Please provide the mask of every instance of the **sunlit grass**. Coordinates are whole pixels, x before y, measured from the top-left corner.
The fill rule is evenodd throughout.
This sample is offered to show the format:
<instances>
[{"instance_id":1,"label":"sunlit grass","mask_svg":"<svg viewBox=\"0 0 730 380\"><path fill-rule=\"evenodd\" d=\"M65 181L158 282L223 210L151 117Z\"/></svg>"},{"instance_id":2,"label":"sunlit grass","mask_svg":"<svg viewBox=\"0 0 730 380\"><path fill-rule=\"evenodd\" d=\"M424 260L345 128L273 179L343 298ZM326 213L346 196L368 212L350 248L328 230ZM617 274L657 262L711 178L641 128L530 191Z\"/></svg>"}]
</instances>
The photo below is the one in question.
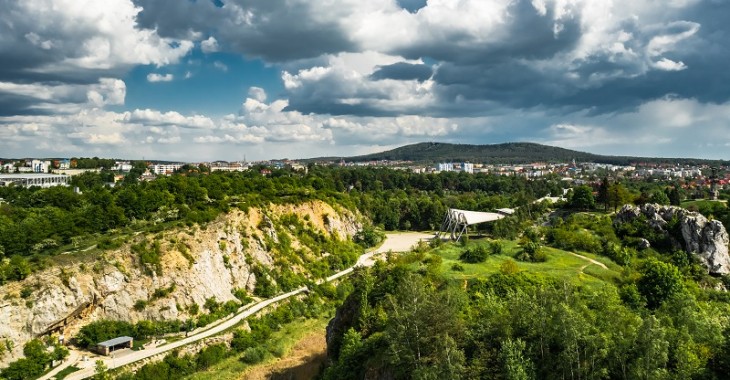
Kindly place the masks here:
<instances>
[{"instance_id":1,"label":"sunlit grass","mask_svg":"<svg viewBox=\"0 0 730 380\"><path fill-rule=\"evenodd\" d=\"M608 266L608 271L584 259L575 256L566 251L550 247L541 247L547 255L547 261L533 263L516 260L515 256L521 251L517 241L498 240L504 249L501 255L489 255L486 261L482 263L471 264L460 261L459 256L465 249L478 245L488 245L492 240L482 239L476 241L471 241L466 248L457 243L449 243L430 252L430 253L442 257L441 271L449 277L458 280L467 280L477 278L483 278L500 271L500 268L505 261L512 260L516 263L518 270L530 273L537 273L571 283L590 286L599 286L607 282L613 282L619 278L621 267L607 258L580 252L579 254L589 257ZM462 271L453 269L455 263L463 267Z\"/></svg>"},{"instance_id":2,"label":"sunlit grass","mask_svg":"<svg viewBox=\"0 0 730 380\"><path fill-rule=\"evenodd\" d=\"M225 359L209 368L209 370L199 372L184 378L188 380L233 380L245 378L245 372L258 366L266 365L276 360L289 354L296 343L308 334L315 331L319 331L324 332L330 317L323 317L323 318L299 320L284 325L279 331L273 332L271 336L264 344L268 353L265 359L260 363L254 365L246 364L240 360L241 354L237 354Z\"/></svg>"}]
</instances>

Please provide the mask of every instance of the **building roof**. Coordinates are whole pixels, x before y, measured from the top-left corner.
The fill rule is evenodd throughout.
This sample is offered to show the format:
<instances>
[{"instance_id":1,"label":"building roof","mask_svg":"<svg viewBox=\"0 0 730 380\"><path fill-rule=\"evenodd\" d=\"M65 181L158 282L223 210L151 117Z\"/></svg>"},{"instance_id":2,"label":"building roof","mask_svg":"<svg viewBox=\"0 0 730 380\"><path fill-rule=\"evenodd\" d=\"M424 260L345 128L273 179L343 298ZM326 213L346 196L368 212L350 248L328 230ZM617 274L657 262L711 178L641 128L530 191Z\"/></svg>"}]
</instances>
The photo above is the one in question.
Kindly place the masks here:
<instances>
[{"instance_id":1,"label":"building roof","mask_svg":"<svg viewBox=\"0 0 730 380\"><path fill-rule=\"evenodd\" d=\"M68 178L68 176L64 175L51 174L35 173L13 173L9 174L0 174L0 180L26 179L49 178L60 178L58 177Z\"/></svg>"},{"instance_id":2,"label":"building roof","mask_svg":"<svg viewBox=\"0 0 730 380\"><path fill-rule=\"evenodd\" d=\"M509 208L501 208L496 210L498 213L507 215L511 215L515 213L515 209Z\"/></svg>"},{"instance_id":3,"label":"building roof","mask_svg":"<svg viewBox=\"0 0 730 380\"><path fill-rule=\"evenodd\" d=\"M111 347L119 345L125 343L131 342L134 338L127 336L121 336L123 337L119 337L108 340L97 344L98 346Z\"/></svg>"},{"instance_id":4,"label":"building roof","mask_svg":"<svg viewBox=\"0 0 730 380\"><path fill-rule=\"evenodd\" d=\"M464 218L467 225L471 225L476 224L487 222L494 221L504 218L504 215L495 213L487 212L481 212L453 209L449 210L457 215L462 214Z\"/></svg>"}]
</instances>

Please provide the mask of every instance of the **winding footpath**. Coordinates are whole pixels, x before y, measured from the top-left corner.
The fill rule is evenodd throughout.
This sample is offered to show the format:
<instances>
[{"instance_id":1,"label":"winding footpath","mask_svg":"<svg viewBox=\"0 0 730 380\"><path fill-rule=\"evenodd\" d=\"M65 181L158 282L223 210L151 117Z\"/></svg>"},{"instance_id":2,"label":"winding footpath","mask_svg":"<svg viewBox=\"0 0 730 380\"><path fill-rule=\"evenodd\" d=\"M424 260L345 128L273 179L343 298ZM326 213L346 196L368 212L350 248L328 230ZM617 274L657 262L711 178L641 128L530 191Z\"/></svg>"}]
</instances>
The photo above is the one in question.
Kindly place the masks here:
<instances>
[{"instance_id":1,"label":"winding footpath","mask_svg":"<svg viewBox=\"0 0 730 380\"><path fill-rule=\"evenodd\" d=\"M235 326L243 320L269 306L307 291L305 286L292 291L260 302L252 306L217 325L209 329L183 339L156 347L137 351L125 351L121 357L105 357L101 359L109 369L117 368L176 349L180 347L220 333ZM327 278L325 282L330 282L351 273L358 266L368 267L374 265L376 256L388 252L404 252L409 250L420 241L432 238L433 234L415 233L397 233L387 234L384 242L379 248L361 255L357 262L354 266L337 273ZM69 357L66 361L38 380L45 380L52 379L57 373L72 365L80 366L79 360L84 353L72 349ZM73 380L85 379L94 375L95 370L94 363L85 362L85 368L67 375L64 379Z\"/></svg>"}]
</instances>

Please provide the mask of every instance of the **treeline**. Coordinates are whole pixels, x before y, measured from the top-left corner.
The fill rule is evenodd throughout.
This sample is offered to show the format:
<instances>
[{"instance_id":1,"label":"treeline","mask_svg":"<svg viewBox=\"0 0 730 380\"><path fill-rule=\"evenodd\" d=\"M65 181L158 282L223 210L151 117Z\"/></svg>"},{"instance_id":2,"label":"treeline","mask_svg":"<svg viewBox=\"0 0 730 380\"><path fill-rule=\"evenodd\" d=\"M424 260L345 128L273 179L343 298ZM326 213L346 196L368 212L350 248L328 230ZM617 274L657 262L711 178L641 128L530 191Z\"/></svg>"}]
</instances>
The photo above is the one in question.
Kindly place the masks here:
<instances>
[{"instance_id":1,"label":"treeline","mask_svg":"<svg viewBox=\"0 0 730 380\"><path fill-rule=\"evenodd\" d=\"M670 284L671 290L654 304L637 304L610 284L598 289L572 286L542 275L510 270L504 265L502 271L485 278L469 281L464 292L462 285L450 282L433 269L414 270L407 256L394 262L356 271L354 290L342 306L328 328L328 356L334 361L325 371L323 379L393 378L401 379L725 379L730 369L730 324L725 316L730 310L728 303L702 299L683 282L680 274L667 264L652 261L642 271L639 289L649 294L667 286L666 276L678 281ZM431 260L426 257L423 262L429 269Z\"/></svg>"},{"instance_id":2,"label":"treeline","mask_svg":"<svg viewBox=\"0 0 730 380\"><path fill-rule=\"evenodd\" d=\"M439 143L430 142L407 145L388 151L361 156L344 158L348 161L359 162L378 160L401 160L427 163L442 162L466 162L496 164L523 164L537 162L552 162L567 163L572 161L604 163L619 165L626 165L638 163L705 164L716 166L727 165L729 161L686 158L664 158L620 156L607 156L533 143L515 142L510 143L479 145ZM311 159L310 161L339 160L340 158L330 158Z\"/></svg>"},{"instance_id":3,"label":"treeline","mask_svg":"<svg viewBox=\"0 0 730 380\"><path fill-rule=\"evenodd\" d=\"M232 207L246 208L274 203L295 203L316 199L358 210L386 229L437 229L447 207L487 211L499 207L527 204L537 197L561 192L560 182L554 179L530 181L522 178L450 173L424 175L386 169L357 168L333 168L312 166L308 174L287 170L275 170L268 176L260 175L258 168L242 173L208 173L192 169L170 176L163 176L149 182L138 181L139 170L132 173L122 182L113 187L107 185L113 178L112 172L87 173L73 178L72 185L81 189L81 195L66 187L56 187L47 189L14 187L0 187L0 195L5 201L0 207L0 258L12 258L0 265L0 282L25 278L36 264L25 259L78 248L78 237L130 228L137 229L165 222L186 224L207 223Z\"/></svg>"}]
</instances>

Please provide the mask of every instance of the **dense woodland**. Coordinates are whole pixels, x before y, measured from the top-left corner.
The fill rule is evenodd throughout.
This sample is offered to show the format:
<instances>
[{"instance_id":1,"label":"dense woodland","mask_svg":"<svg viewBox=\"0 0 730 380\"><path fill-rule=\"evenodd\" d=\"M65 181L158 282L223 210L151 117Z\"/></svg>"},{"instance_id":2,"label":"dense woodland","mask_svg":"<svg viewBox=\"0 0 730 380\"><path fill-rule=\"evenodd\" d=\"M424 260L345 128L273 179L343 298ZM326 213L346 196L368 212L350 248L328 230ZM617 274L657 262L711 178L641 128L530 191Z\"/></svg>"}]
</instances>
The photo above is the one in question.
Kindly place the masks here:
<instances>
[{"instance_id":1,"label":"dense woodland","mask_svg":"<svg viewBox=\"0 0 730 380\"><path fill-rule=\"evenodd\" d=\"M252 332L237 331L231 349L213 345L192 356L173 353L160 363L147 365L135 374L122 374L122 378L175 379L211 368L218 362L232 358L252 364L282 353L261 343L290 322L332 316L328 352L331 363L322 373L323 379L395 378L412 379L725 379L730 372L730 295L730 279L709 276L693 257L676 248L677 232L670 225L668 235L658 234L641 220L621 226L613 225L611 213L626 203L680 204L728 224L730 212L723 202L686 202L692 194L677 183L656 181L614 181L598 178L592 185L574 186L559 204L534 203L540 196L562 194L566 183L553 176L537 180L462 173L419 174L376 168L335 168L310 165L307 173L283 169L264 176L257 168L244 173L209 173L202 167L185 166L179 173L147 182L139 181L141 165L115 186L108 186L114 172L88 173L72 179L81 193L62 187L46 189L0 188L0 232L1 282L20 280L48 264L56 254L83 249L83 242L93 241L102 249L119 244L108 237L122 231L161 231L166 228L208 223L227 210L317 199L362 213L373 222L355 237L362 246L377 244L381 230L437 230L447 207L488 211L503 207L517 207L517 213L471 233L472 242L421 245L411 254L393 257L371 269L362 269L337 289L325 285L315 288L310 298L290 303L251 323ZM79 347L123 333L143 340L151 335L187 331L229 314L251 299L243 292L238 301L221 304L211 298L194 320L129 323L104 321L87 326L74 340ZM547 269L560 266L569 251L595 256L610 265L608 270L559 276ZM4 377L22 379L31 371L41 372L51 358L64 356L64 351L41 355L32 348L42 343L31 341L29 360L22 359L3 372ZM327 248L335 261L308 268L319 277L352 264L361 248L345 243ZM276 275L276 286L263 280L253 294L265 298L304 284L304 278ZM328 244L292 219L298 239L315 244ZM132 249L143 260L155 247L144 244ZM273 248L285 259L289 252L285 241ZM648 239L652 248L640 248L639 239ZM263 279L275 274L256 273Z\"/></svg>"},{"instance_id":2,"label":"dense woodland","mask_svg":"<svg viewBox=\"0 0 730 380\"><path fill-rule=\"evenodd\" d=\"M161 229L179 224L207 223L233 207L245 209L270 203L292 203L318 199L361 212L386 230L405 229L437 229L447 207L487 210L529 203L534 197L562 191L558 182L552 180L530 181L521 178L445 173L437 175L420 175L386 169L342 169L312 166L307 174L288 170L275 170L268 176L261 175L257 169L242 173L209 173L197 167L185 167L180 174L160 177L150 182L139 181L140 168L133 170L124 180L113 187L106 185L113 180L113 172L87 173L73 178L72 185L80 189L81 195L68 187L41 188L0 187L0 198L5 199L0 206L0 259L7 258L0 273L0 282L23 279L35 269L43 266L45 257L78 249L85 237L96 237L101 247L110 245L104 236L119 230Z\"/></svg>"},{"instance_id":3,"label":"dense woodland","mask_svg":"<svg viewBox=\"0 0 730 380\"><path fill-rule=\"evenodd\" d=\"M662 158L600 155L533 143L508 143L485 145L455 144L430 142L414 144L401 147L388 151L366 155L344 158L349 162L358 162L380 160L388 160L409 161L425 163L444 162L488 162L496 164L516 164L534 162L568 163L574 159L583 162L591 162L624 165L640 162L649 163L669 163L721 165L727 165L728 161L673 158ZM340 156L324 158L313 159L309 161L326 161L339 160Z\"/></svg>"}]
</instances>

